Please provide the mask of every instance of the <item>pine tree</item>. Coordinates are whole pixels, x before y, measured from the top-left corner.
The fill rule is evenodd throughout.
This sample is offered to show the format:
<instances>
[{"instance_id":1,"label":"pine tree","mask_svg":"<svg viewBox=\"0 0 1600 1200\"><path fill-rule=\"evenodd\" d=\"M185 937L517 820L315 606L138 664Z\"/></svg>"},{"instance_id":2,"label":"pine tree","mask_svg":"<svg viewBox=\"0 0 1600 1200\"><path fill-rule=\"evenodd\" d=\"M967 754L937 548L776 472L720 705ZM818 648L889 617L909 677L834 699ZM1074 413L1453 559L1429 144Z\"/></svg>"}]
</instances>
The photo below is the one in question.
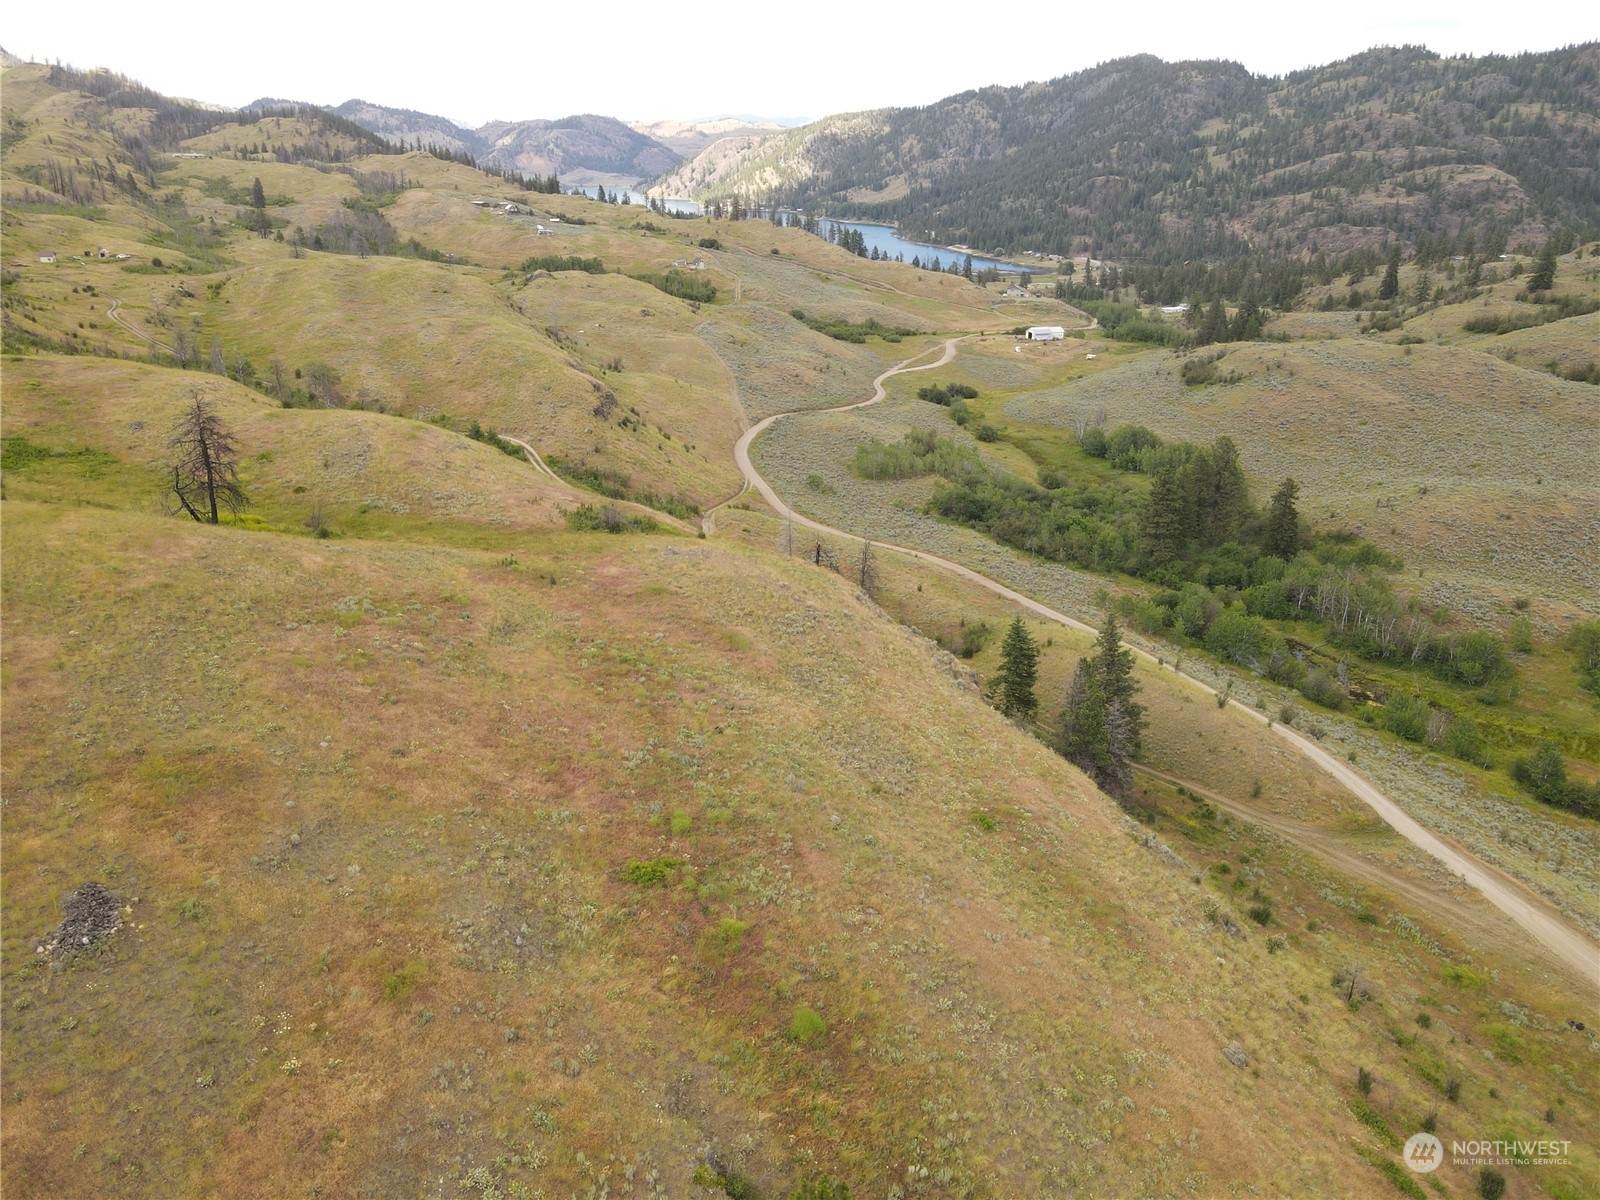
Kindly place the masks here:
<instances>
[{"instance_id":1,"label":"pine tree","mask_svg":"<svg viewBox=\"0 0 1600 1200\"><path fill-rule=\"evenodd\" d=\"M1240 306L1229 326L1227 341L1253 341L1260 337L1263 326L1263 319L1258 305L1255 300L1247 298Z\"/></svg>"},{"instance_id":2,"label":"pine tree","mask_svg":"<svg viewBox=\"0 0 1600 1200\"><path fill-rule=\"evenodd\" d=\"M1197 340L1199 344L1206 345L1228 340L1228 325L1225 307L1220 297L1214 299L1207 311L1200 328Z\"/></svg>"},{"instance_id":3,"label":"pine tree","mask_svg":"<svg viewBox=\"0 0 1600 1200\"><path fill-rule=\"evenodd\" d=\"M1201 535L1208 545L1219 545L1235 539L1241 524L1249 509L1248 487L1235 445L1227 436L1219 436L1211 448L1212 477L1210 494L1201 498Z\"/></svg>"},{"instance_id":4,"label":"pine tree","mask_svg":"<svg viewBox=\"0 0 1600 1200\"><path fill-rule=\"evenodd\" d=\"M1399 293L1399 286L1398 275L1400 263L1400 251L1397 246L1391 253L1386 270L1378 292L1378 300L1385 301L1395 299Z\"/></svg>"},{"instance_id":5,"label":"pine tree","mask_svg":"<svg viewBox=\"0 0 1600 1200\"><path fill-rule=\"evenodd\" d=\"M1130 675L1123 675L1124 659L1131 660L1131 655L1119 647L1114 621L1108 625L1114 640L1109 661L1103 653L1079 660L1060 721L1059 752L1092 777L1101 786L1111 792L1125 791L1131 784L1130 762L1138 753L1144 710L1130 698L1135 687Z\"/></svg>"},{"instance_id":6,"label":"pine tree","mask_svg":"<svg viewBox=\"0 0 1600 1200\"><path fill-rule=\"evenodd\" d=\"M996 690L1000 708L1007 716L1032 721L1036 715L1038 704L1034 689L1037 678L1038 646L1021 619L1016 617L1009 628L1002 645L1000 665L996 677Z\"/></svg>"},{"instance_id":7,"label":"pine tree","mask_svg":"<svg viewBox=\"0 0 1600 1200\"><path fill-rule=\"evenodd\" d=\"M1181 556L1185 549L1185 494L1174 470L1169 468L1155 475L1141 525L1141 534L1144 539L1151 566L1159 567Z\"/></svg>"},{"instance_id":8,"label":"pine tree","mask_svg":"<svg viewBox=\"0 0 1600 1200\"><path fill-rule=\"evenodd\" d=\"M1298 486L1292 478L1286 478L1275 492L1270 503L1263 549L1264 554L1279 558L1286 562L1291 561L1300 550L1299 519L1296 504Z\"/></svg>"},{"instance_id":9,"label":"pine tree","mask_svg":"<svg viewBox=\"0 0 1600 1200\"><path fill-rule=\"evenodd\" d=\"M1551 290L1556 270L1556 256L1553 243L1547 242L1538 258L1534 269L1528 280L1527 290L1531 293Z\"/></svg>"},{"instance_id":10,"label":"pine tree","mask_svg":"<svg viewBox=\"0 0 1600 1200\"><path fill-rule=\"evenodd\" d=\"M1108 747L1105 740L1105 695L1095 679L1092 660L1085 656L1076 666L1060 721L1060 736L1058 750L1063 756L1097 779L1104 767Z\"/></svg>"},{"instance_id":11,"label":"pine tree","mask_svg":"<svg viewBox=\"0 0 1600 1200\"><path fill-rule=\"evenodd\" d=\"M1146 725L1144 707L1134 700L1139 688L1132 675L1133 653L1121 645L1120 631L1114 616L1108 615L1096 644L1093 672L1096 682L1103 693L1108 710L1114 706L1120 710L1121 717L1126 723L1124 742L1127 755L1136 756L1142 748L1142 733Z\"/></svg>"},{"instance_id":12,"label":"pine tree","mask_svg":"<svg viewBox=\"0 0 1600 1200\"><path fill-rule=\"evenodd\" d=\"M250 225L261 237L269 236L272 227L270 218L266 215L266 195L260 178L256 177L253 182L251 192L251 203L252 209Z\"/></svg>"}]
</instances>

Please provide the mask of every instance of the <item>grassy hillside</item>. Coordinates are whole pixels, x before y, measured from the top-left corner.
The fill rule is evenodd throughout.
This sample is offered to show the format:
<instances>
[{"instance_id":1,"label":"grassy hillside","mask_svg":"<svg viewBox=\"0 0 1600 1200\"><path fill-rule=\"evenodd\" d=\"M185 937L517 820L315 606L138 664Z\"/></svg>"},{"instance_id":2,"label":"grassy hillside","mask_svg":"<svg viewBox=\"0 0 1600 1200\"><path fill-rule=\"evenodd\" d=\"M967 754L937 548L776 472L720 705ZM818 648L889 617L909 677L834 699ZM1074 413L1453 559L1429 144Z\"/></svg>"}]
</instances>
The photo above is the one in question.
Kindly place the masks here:
<instances>
[{"instance_id":1,"label":"grassy hillside","mask_svg":"<svg viewBox=\"0 0 1600 1200\"><path fill-rule=\"evenodd\" d=\"M1491 355L1426 345L1402 347L1354 339L1284 346L1252 345L1230 351L1219 365L1238 381L1215 387L1186 387L1179 374L1184 360L1156 352L1114 372L1012 401L1005 410L1020 421L1068 426L1074 416L1106 412L1108 426L1132 422L1196 441L1227 433L1244 449L1262 496L1287 474L1303 484L1306 511L1320 520L1359 525L1425 573L1420 580L1432 596L1481 617L1500 609L1520 594L1571 604L1593 596L1582 581L1600 574L1600 560L1582 529L1597 500L1589 464L1600 450L1592 420L1593 388L1506 364Z\"/></svg>"},{"instance_id":2,"label":"grassy hillside","mask_svg":"<svg viewBox=\"0 0 1600 1200\"><path fill-rule=\"evenodd\" d=\"M1222 710L1163 665L1138 669L1153 721L1141 786L1119 804L984 699L1011 607L918 561L885 558L874 596L853 585L856 548L826 538L840 573L746 495L701 539L694 511L738 491L732 444L755 418L863 399L884 368L958 333L971 335L938 375L894 378L887 403L840 417L810 411L772 427L755 456L785 497L839 525L929 546L1086 615L1136 585L1043 562L916 511L931 481L864 482L848 466L860 441L930 424L1017 474L1063 454L1062 414L1089 394L1144 404L1174 432L1189 400L1168 377L1180 360L1090 333L1023 352L998 331L1035 316L1081 324L1066 303L853 256L808 234L755 221L679 221L576 197L526 194L465 165L379 146L310 111L252 121L192 112L120 80L52 85L45 67L5 70L5 356L0 376L3 806L0 1051L6 1196L785 1196L830 1176L864 1197L1417 1194L1398 1148L1426 1120L1448 1137L1581 1138L1598 1123L1590 988L1240 712ZM1587 388L1478 349L1499 334L1403 346L1352 332L1338 340L1235 348L1256 374L1202 394L1217 417L1232 412L1246 464L1290 449L1308 379L1330 448L1363 415L1407 455L1405 405L1447 406L1458 424L1514 393L1539 407L1502 434L1498 481L1543 453L1551 487L1585 499L1581 436L1546 446ZM1495 791L1488 778L1330 714L1326 737L1433 827L1524 881L1581 927L1600 910L1595 824ZM247 510L213 527L170 513L172 425L199 396L235 435ZM1589 719L1544 627L1526 680L1550 720ZM1600 1190L1595 1159L1581 1146L1570 1164L1513 1173L1511 1195L1571 1199ZM1038 624L1045 717L1052 718L1087 639ZM932 379L970 383L986 443L914 391ZM684 299L639 278L700 258L716 298ZM51 149L73 139L125 177L48 174ZM87 944L62 932L92 882L108 893ZM1582 605L1569 582L1533 593L1552 629ZM793 316L910 330L843 342ZM1476 1174L1447 1165L1440 1194L1469 1195ZM526 439L565 481L490 430ZM1239 674L1264 706L1289 698Z\"/></svg>"},{"instance_id":3,"label":"grassy hillside","mask_svg":"<svg viewBox=\"0 0 1600 1200\"><path fill-rule=\"evenodd\" d=\"M317 542L8 499L7 644L8 937L8 1176L17 1189L173 1195L248 1175L261 1195L309 1187L368 1195L420 1177L572 1188L594 1172L681 1192L706 1146L765 1190L822 1170L869 1191L927 1166L930 1188L986 1194L1031 1184L1124 1193L1199 1178L1322 1191L1361 1163L1345 1138L1377 1139L1350 1115L1356 1062L1380 1063L1382 1108L1404 1125L1432 1101L1422 1075L1477 1071L1440 1030L1384 1052L1385 1029L1456 968L1374 957L1375 1003L1348 1014L1318 967L1363 927L1324 901L1311 950L1270 954L1262 935L1231 938L1206 915L1218 904L1192 867L1128 838L1116 809L928 661L926 644L811 570L728 549L562 536L525 541L516 560L437 547ZM131 905L124 932L64 974L30 951L65 889L98 877ZM1501 1036L1508 1073L1547 1073L1566 1053L1554 994ZM1589 1101L1552 1084L1528 1100L1496 1103L1474 1082L1461 1116L1524 1125L1547 1095L1578 1125ZM1441 1014L1447 1028L1479 1011L1456 987ZM830 666L865 654L881 666L871 677ZM1346 1068L1307 1074L1293 1065L1305 1054ZM1220 1056L1237 1039L1254 1068L1241 1071ZM986 770L997 739L1012 747L1005 771ZM1243 1140L1299 1153L1238 1155ZM1250 1111L1306 1114L1258 1125ZM1237 1106L1203 1102L1222 1087Z\"/></svg>"}]
</instances>

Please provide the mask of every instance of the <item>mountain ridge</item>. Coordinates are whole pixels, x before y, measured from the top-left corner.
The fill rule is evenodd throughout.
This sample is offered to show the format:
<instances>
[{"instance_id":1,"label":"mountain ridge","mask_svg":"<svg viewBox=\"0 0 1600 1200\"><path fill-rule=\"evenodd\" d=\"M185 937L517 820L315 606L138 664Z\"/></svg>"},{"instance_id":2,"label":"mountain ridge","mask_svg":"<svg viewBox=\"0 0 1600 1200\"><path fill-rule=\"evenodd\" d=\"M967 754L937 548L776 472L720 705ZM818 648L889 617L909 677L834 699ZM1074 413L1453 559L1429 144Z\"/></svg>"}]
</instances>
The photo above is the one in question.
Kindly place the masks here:
<instances>
[{"instance_id":1,"label":"mountain ridge","mask_svg":"<svg viewBox=\"0 0 1600 1200\"><path fill-rule=\"evenodd\" d=\"M1541 54L1444 59L1423 47L1381 48L1279 78L1253 75L1238 62L1166 62L1148 54L1117 60L1044 83L970 90L922 107L832 117L737 147L714 144L653 187L653 195L684 188L700 200L735 196L903 225L937 241L1000 250L1172 260L1256 252L1310 253L1473 233L1480 238L1496 227L1514 242L1536 242L1561 227L1584 229L1600 223L1600 45L1590 43Z\"/></svg>"},{"instance_id":2,"label":"mountain ridge","mask_svg":"<svg viewBox=\"0 0 1600 1200\"><path fill-rule=\"evenodd\" d=\"M671 169L683 158L679 152L645 131L608 116L597 114L575 114L553 119L493 120L472 128L436 114L354 98L335 106L319 106L389 140L405 144L419 143L470 155L484 165L535 175L556 174L581 184L591 177L608 184L619 178L649 179ZM263 97L246 106L246 110L279 107L297 102ZM685 144L698 148L710 139L708 135L691 136Z\"/></svg>"}]
</instances>

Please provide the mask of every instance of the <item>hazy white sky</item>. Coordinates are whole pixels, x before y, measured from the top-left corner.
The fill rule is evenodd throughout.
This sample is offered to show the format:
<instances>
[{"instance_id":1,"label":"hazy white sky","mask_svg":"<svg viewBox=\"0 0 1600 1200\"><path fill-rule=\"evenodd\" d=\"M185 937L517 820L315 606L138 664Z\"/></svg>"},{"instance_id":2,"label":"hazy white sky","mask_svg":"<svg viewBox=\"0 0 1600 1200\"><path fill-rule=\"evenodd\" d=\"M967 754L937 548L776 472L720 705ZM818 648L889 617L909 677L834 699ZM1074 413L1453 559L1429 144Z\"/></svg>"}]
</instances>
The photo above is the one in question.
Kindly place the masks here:
<instances>
[{"instance_id":1,"label":"hazy white sky","mask_svg":"<svg viewBox=\"0 0 1600 1200\"><path fill-rule=\"evenodd\" d=\"M808 118L863 108L926 103L972 87L1049 79L1121 56L1147 52L1168 60L1230 57L1257 73L1278 74L1340 58L1374 45L1421 43L1442 54L1514 53L1600 39L1600 6L1578 0L1553 0L1509 6L1502 0L1405 0L1388 4L1317 4L1244 0L983 4L930 2L808 8L790 3L595 2L491 0L443 5L281 1L266 5L167 0L156 6L122 0L13 1L0 28L0 45L25 58L110 67L166 93L234 106L268 95L332 105L353 97L441 114L464 123L597 112L629 120L692 119L729 113Z\"/></svg>"}]
</instances>

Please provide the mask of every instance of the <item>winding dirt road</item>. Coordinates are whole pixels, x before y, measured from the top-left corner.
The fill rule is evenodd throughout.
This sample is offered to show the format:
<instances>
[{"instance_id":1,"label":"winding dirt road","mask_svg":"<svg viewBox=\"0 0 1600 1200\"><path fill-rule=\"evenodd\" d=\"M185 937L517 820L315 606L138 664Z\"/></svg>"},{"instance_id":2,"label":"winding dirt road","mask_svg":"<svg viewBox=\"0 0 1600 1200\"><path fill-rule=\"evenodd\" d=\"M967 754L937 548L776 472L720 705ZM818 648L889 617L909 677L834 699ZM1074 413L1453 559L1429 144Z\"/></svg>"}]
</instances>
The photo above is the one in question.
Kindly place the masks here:
<instances>
[{"instance_id":1,"label":"winding dirt road","mask_svg":"<svg viewBox=\"0 0 1600 1200\"><path fill-rule=\"evenodd\" d=\"M550 468L545 463L533 446L522 440L505 434L499 434L503 440L519 447L524 451L530 463L541 473L558 482L562 482L559 476Z\"/></svg>"},{"instance_id":2,"label":"winding dirt road","mask_svg":"<svg viewBox=\"0 0 1600 1200\"><path fill-rule=\"evenodd\" d=\"M1361 853L1352 840L1333 831L1232 798L1190 780L1137 763L1135 773L1177 786L1181 785L1242 822L1262 827L1332 866L1346 876L1382 888L1438 920L1446 921L1457 936L1473 946L1493 943L1506 948L1509 936L1522 926L1511 926L1465 891L1454 892L1430 880L1405 874Z\"/></svg>"},{"instance_id":3,"label":"winding dirt road","mask_svg":"<svg viewBox=\"0 0 1600 1200\"><path fill-rule=\"evenodd\" d=\"M1363 776L1315 742L1234 698L1227 702L1267 727L1369 806L1399 834L1456 873L1575 972L1590 987L1600 991L1600 948L1520 883L1426 828ZM1049 607L962 564L916 549L874 540L873 545L933 565L1003 597L1039 617L1094 635L1096 627ZM802 527L857 543L869 540L805 517L788 506L753 465L749 447L764 430L788 414L774 414L751 427L735 445L735 459L744 478L781 515ZM878 403L886 397L884 382L897 374L935 369L953 359L960 337L945 340L941 357L931 362L913 366L928 350L885 371L875 379L873 395L864 401L815 412L844 412ZM1211 686L1185 675L1186 683L1214 697L1219 694ZM1162 669L1171 669L1150 653L1130 645L1129 649Z\"/></svg>"},{"instance_id":4,"label":"winding dirt road","mask_svg":"<svg viewBox=\"0 0 1600 1200\"><path fill-rule=\"evenodd\" d=\"M156 349L170 354L175 353L172 348L160 342L150 335L122 317L119 312L121 304L120 299L113 298L106 312L107 317L124 329Z\"/></svg>"}]
</instances>

